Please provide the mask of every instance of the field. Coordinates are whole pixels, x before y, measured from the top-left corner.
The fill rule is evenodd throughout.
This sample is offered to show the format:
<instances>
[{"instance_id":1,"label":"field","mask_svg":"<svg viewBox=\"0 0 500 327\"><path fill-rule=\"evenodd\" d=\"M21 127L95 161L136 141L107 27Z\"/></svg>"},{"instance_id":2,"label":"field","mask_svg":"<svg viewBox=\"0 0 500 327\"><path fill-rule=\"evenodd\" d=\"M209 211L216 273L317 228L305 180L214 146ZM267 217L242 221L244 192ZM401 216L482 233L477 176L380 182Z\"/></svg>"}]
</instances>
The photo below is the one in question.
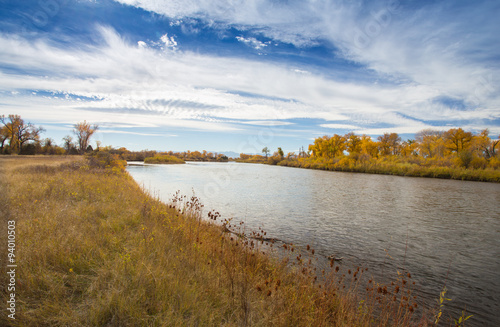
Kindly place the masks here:
<instances>
[{"instance_id":1,"label":"field","mask_svg":"<svg viewBox=\"0 0 500 327\"><path fill-rule=\"evenodd\" d=\"M202 203L195 197L188 198L178 194L170 204L163 203L144 192L125 171L116 168L103 168L94 161L79 157L17 157L0 157L2 229L2 235L6 235L7 221L16 221L16 310L15 321L2 314L0 324L16 326L339 326L388 326L429 325L438 312L422 308L414 301L410 273L400 274L393 283L386 285L377 284L363 267L356 267L341 275L338 262L332 261L327 271L316 271L314 249L297 249L291 244L284 244L265 239L265 231L246 232L240 225L221 218L217 211L201 218ZM6 304L11 292L7 291L8 275L2 272L0 283L2 302ZM4 255L7 251L6 242L2 242L2 271L6 271Z\"/></svg>"}]
</instances>

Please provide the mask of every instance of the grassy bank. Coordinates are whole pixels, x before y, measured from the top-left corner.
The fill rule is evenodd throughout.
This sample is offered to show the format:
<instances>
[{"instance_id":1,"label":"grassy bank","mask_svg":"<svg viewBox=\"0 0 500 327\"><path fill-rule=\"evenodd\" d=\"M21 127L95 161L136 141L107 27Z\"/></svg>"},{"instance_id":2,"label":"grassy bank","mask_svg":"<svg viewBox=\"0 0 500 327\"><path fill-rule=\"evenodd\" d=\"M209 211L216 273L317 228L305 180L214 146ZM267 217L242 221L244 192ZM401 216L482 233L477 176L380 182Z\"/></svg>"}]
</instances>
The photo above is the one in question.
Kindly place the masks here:
<instances>
[{"instance_id":1,"label":"grassy bank","mask_svg":"<svg viewBox=\"0 0 500 327\"><path fill-rule=\"evenodd\" d=\"M351 159L347 157L340 159L309 158L291 159L281 159L272 157L267 160L246 160L238 159L237 162L248 163L257 163L320 170L378 174L392 175L412 177L421 177L462 180L490 182L500 183L500 170L491 168L479 169L458 167L454 166L423 165L418 163L406 162L399 160L393 160L392 158L375 160L357 161Z\"/></svg>"},{"instance_id":2,"label":"grassy bank","mask_svg":"<svg viewBox=\"0 0 500 327\"><path fill-rule=\"evenodd\" d=\"M146 163L153 164L185 164L185 160L169 155L157 155L153 157L148 157L144 159L145 164Z\"/></svg>"},{"instance_id":3,"label":"grassy bank","mask_svg":"<svg viewBox=\"0 0 500 327\"><path fill-rule=\"evenodd\" d=\"M338 263L331 261L328 271L315 271L314 249L296 249L291 244L265 243L262 230L246 237L229 221L220 222L219 213L211 213L207 219L201 219L201 204L197 198L176 197L171 204L165 204L143 192L128 174L119 169L103 168L82 158L52 158L0 157L2 228L2 240L4 238L7 220L16 220L16 256L18 267L16 294L17 304L15 322L1 314L0 325L29 326L51 325L58 326L387 326L428 325L426 316L414 302L411 276L405 273L398 276L391 285L376 284L369 276L369 272L359 267L340 275ZM1 302L6 303L8 297L6 273L1 273ZM4 255L6 242L2 242L2 271L6 270Z\"/></svg>"}]
</instances>

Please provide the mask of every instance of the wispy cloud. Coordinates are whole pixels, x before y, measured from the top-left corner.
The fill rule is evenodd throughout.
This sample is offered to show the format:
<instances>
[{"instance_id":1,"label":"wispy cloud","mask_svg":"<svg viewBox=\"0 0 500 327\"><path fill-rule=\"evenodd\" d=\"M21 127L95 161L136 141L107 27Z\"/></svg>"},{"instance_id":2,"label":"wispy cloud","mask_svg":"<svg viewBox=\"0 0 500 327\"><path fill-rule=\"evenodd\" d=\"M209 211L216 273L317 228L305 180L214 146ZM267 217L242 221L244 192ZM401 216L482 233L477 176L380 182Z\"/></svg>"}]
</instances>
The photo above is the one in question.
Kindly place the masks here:
<instances>
[{"instance_id":1,"label":"wispy cloud","mask_svg":"<svg viewBox=\"0 0 500 327\"><path fill-rule=\"evenodd\" d=\"M237 133L261 126L289 126L292 119L314 119L318 124L307 129L329 132L338 129L374 134L386 132L413 133L428 127L438 128L458 125L496 129L500 118L500 64L496 56L500 50L495 38L500 32L495 13L499 12L493 2L451 5L447 4L405 4L397 2L378 2L311 0L282 2L263 0L246 1L178 0L163 2L152 0L116 0L121 3L158 13L170 19L168 26L178 28L176 33L162 30L152 37L132 40L106 25L96 25L92 41L69 47L55 42L47 33L36 39L6 33L0 34L0 91L3 99L0 108L3 114L14 107L19 114L27 113L40 121L73 123L85 119L90 112L96 121L107 122L108 130L120 131L117 126L125 124L135 128L185 128L191 130ZM209 53L184 47L180 34L197 35L201 29L223 31L221 39L229 35L233 45L240 42L259 52L272 52L276 44L286 44L297 60L261 60L250 50L254 57L241 58L224 51ZM323 63L314 69L303 63L302 51L331 51L322 57ZM344 63L339 67L334 65L338 60ZM355 67L357 74L348 74ZM370 80L361 76L370 73Z\"/></svg>"},{"instance_id":2,"label":"wispy cloud","mask_svg":"<svg viewBox=\"0 0 500 327\"><path fill-rule=\"evenodd\" d=\"M344 124L321 124L320 126L324 128L333 129L339 129L346 130L344 129L351 130L358 130L360 127L356 125Z\"/></svg>"},{"instance_id":3,"label":"wispy cloud","mask_svg":"<svg viewBox=\"0 0 500 327\"><path fill-rule=\"evenodd\" d=\"M250 28L260 34L278 41L291 43L300 47L328 40L340 50L334 55L358 62L379 73L381 78L398 79L414 85L426 87L437 94L462 98L469 106L484 108L498 107L500 101L497 94L500 89L500 65L497 55L500 50L496 37L500 31L497 19L499 8L495 2L485 1L470 3L432 3L415 6L397 1L377 1L373 2L333 0L281 2L261 0L249 1L186 1L176 0L163 3L153 0L116 0L122 3L140 7L170 17L196 17L209 23L216 22L243 29ZM241 37L240 41L257 46L262 46L256 38Z\"/></svg>"},{"instance_id":4,"label":"wispy cloud","mask_svg":"<svg viewBox=\"0 0 500 327\"><path fill-rule=\"evenodd\" d=\"M149 133L133 132L129 131L115 130L102 129L98 131L101 133L116 134L123 134L136 135L145 136L164 137L178 137L178 135L172 134L167 134Z\"/></svg>"},{"instance_id":5,"label":"wispy cloud","mask_svg":"<svg viewBox=\"0 0 500 327\"><path fill-rule=\"evenodd\" d=\"M254 125L259 126L278 126L293 125L293 123L284 121L277 121L269 120L265 120L263 121L239 121L240 124Z\"/></svg>"},{"instance_id":6,"label":"wispy cloud","mask_svg":"<svg viewBox=\"0 0 500 327\"><path fill-rule=\"evenodd\" d=\"M415 117L424 114L426 119L440 120L443 115L461 115L465 119L475 118L488 119L498 117L498 112L484 108L465 113L445 106L432 100L441 94L434 88L413 83L387 86L339 81L312 74L303 74L288 67L243 59L217 57L186 52L171 52L166 54L150 48L127 43L111 28L99 26L98 30L104 41L103 45L79 49L61 49L42 39L33 43L23 39L0 35L0 44L4 50L0 55L0 62L20 72L1 73L0 86L4 91L15 92L34 90L64 93L96 100L83 102L53 100L64 108L70 108L72 113L79 108L98 110L110 120L114 121L126 113L144 117L137 120L143 122L146 116L170 117L175 120L170 122L166 119L155 121L153 117L154 125L172 125L181 126L183 119L186 127L216 130L215 123L202 123L214 118L246 120L284 120L298 118L310 118L336 121L357 118L360 128L369 120L376 123L394 123L394 119L401 119L392 113L398 110L415 113ZM221 130L237 130L238 128L227 126ZM35 102L30 95L25 103ZM405 119L405 123L412 123L411 119Z\"/></svg>"},{"instance_id":7,"label":"wispy cloud","mask_svg":"<svg viewBox=\"0 0 500 327\"><path fill-rule=\"evenodd\" d=\"M262 42L253 37L250 37L246 38L242 36L237 36L236 39L240 42L244 43L253 48L257 50L260 50L268 46L270 42L266 43Z\"/></svg>"}]
</instances>

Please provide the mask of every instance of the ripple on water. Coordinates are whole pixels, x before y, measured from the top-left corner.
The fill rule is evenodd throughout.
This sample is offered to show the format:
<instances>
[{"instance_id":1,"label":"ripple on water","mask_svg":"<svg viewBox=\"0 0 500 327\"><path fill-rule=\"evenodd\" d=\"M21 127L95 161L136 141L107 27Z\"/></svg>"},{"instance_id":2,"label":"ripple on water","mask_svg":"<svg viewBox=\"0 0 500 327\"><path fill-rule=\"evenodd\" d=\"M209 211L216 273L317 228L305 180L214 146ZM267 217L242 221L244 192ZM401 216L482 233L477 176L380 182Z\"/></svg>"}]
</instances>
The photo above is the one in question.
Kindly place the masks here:
<instances>
[{"instance_id":1,"label":"ripple on water","mask_svg":"<svg viewBox=\"0 0 500 327\"><path fill-rule=\"evenodd\" d=\"M325 255L335 253L346 258L342 265L365 265L379 278L387 278L402 266L410 271L424 300L434 305L445 282L452 301L446 304L446 312L458 317L464 307L473 315L471 325L500 326L500 282L498 276L500 269L500 184L377 175L342 173L248 164L224 163L199 163L173 166L131 166L127 169L140 184L158 191L165 201L178 189L190 196L193 188L207 208L216 209L226 218L233 217L237 220L244 220L247 229L265 228L267 235L300 245L312 244L318 253ZM207 193L207 185L211 186Z\"/></svg>"}]
</instances>

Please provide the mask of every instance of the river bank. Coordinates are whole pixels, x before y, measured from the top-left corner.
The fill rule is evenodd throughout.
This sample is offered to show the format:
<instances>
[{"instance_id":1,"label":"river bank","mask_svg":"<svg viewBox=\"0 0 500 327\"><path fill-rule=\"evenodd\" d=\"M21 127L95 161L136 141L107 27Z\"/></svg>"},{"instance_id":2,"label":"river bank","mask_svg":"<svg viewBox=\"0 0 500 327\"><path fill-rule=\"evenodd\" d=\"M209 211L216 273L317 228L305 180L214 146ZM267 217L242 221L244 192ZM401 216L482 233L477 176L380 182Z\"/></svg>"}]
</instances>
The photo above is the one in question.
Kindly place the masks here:
<instances>
[{"instance_id":1,"label":"river bank","mask_svg":"<svg viewBox=\"0 0 500 327\"><path fill-rule=\"evenodd\" d=\"M332 171L377 174L411 177L418 177L448 179L472 181L476 181L500 183L500 170L488 168L489 169L468 169L459 167L435 166L424 166L415 163L394 161L389 158L380 160L370 160L363 162L357 162L346 157L345 160L316 158L316 159L307 158L291 159L285 159L281 160L272 157L261 161L236 159L236 161L242 163L256 163L300 168Z\"/></svg>"},{"instance_id":2,"label":"river bank","mask_svg":"<svg viewBox=\"0 0 500 327\"><path fill-rule=\"evenodd\" d=\"M2 210L9 213L3 218L16 221L18 276L16 318L15 322L2 315L2 324L30 326L41 325L121 326L162 325L265 325L288 326L348 325L352 326L385 325L426 325L432 316L417 314L411 295L411 276L401 276L391 285L376 284L371 278L367 284L360 284L361 275L370 275L358 266L344 276L336 276L338 264L332 262L331 268L323 273L314 270L314 248L301 251L290 244L261 244L257 239L262 236L261 230L244 239L236 234L224 232L225 228L237 230L229 220L222 224L214 211L208 219L202 219L199 199L177 196L171 204L166 204L145 193L119 166L104 169L80 158L36 157L0 158L3 196ZM4 287L1 294L2 301L7 301L8 293ZM0 285L7 285L4 273Z\"/></svg>"}]
</instances>

